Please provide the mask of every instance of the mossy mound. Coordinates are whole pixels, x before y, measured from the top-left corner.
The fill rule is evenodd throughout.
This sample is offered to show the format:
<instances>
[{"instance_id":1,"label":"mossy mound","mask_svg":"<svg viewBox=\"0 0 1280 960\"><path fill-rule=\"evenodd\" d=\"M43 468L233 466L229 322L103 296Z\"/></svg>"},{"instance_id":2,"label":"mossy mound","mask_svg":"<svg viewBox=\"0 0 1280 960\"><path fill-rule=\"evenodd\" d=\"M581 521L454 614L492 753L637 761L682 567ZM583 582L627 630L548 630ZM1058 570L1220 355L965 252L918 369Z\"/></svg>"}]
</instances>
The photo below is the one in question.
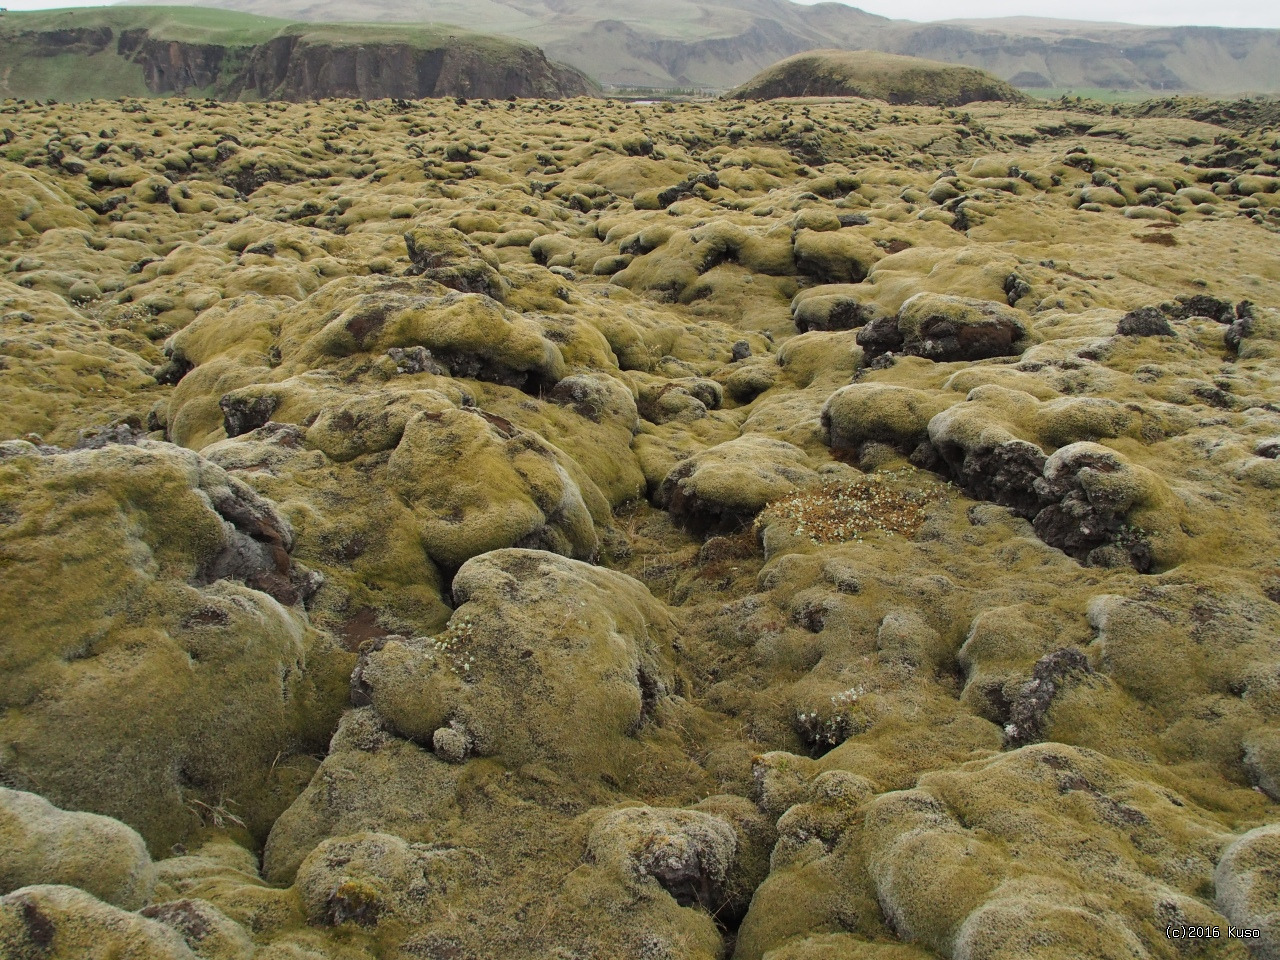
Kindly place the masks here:
<instances>
[{"instance_id":1,"label":"mossy mound","mask_svg":"<svg viewBox=\"0 0 1280 960\"><path fill-rule=\"evenodd\" d=\"M123 954L143 960L200 960L176 930L159 922L113 907L74 887L53 885L32 885L0 898L0 944L10 956L82 957L100 960Z\"/></svg>"},{"instance_id":2,"label":"mossy mound","mask_svg":"<svg viewBox=\"0 0 1280 960\"><path fill-rule=\"evenodd\" d=\"M1016 89L983 70L923 59L871 51L820 50L802 53L778 62L727 94L731 98L747 100L804 97L859 97L882 100L895 104L955 106L977 101L1023 102L1027 98Z\"/></svg>"},{"instance_id":3,"label":"mossy mound","mask_svg":"<svg viewBox=\"0 0 1280 960\"><path fill-rule=\"evenodd\" d=\"M672 469L657 492L655 499L676 517L691 523L732 528L744 525L769 502L818 479L803 452L790 443L755 436L745 436L714 447L689 459Z\"/></svg>"},{"instance_id":4,"label":"mossy mound","mask_svg":"<svg viewBox=\"0 0 1280 960\"><path fill-rule=\"evenodd\" d=\"M366 654L359 671L359 693L397 733L430 748L453 763L473 755L497 757L510 766L545 762L571 776L599 776L620 759L620 739L637 734L678 686L668 653L674 625L641 585L621 575L533 551L506 549L475 558L460 569L452 587L458 606L445 631L435 637L392 641ZM556 717L573 716L574 723L566 727ZM593 730L588 740L570 731Z\"/></svg>"},{"instance_id":5,"label":"mossy mound","mask_svg":"<svg viewBox=\"0 0 1280 960\"><path fill-rule=\"evenodd\" d=\"M58 882L79 888L108 903L127 909L138 909L149 900L155 880L151 860L141 836L121 822L95 814L61 811L38 795L0 788L0 834L4 839L6 854L0 888L5 894L32 883Z\"/></svg>"},{"instance_id":6,"label":"mossy mound","mask_svg":"<svg viewBox=\"0 0 1280 960\"><path fill-rule=\"evenodd\" d=\"M21 616L4 629L21 642L6 645L3 773L7 783L40 790L63 806L115 816L139 830L156 851L199 829L208 818L225 818L257 833L267 827L307 776L306 750L324 738L335 718L345 658L335 657L333 639L309 626L300 604L316 585L289 557L293 534L273 506L198 454L158 442L43 455L28 444L9 443L0 467L0 483L11 520L3 526L5 617ZM262 765L297 756L264 780ZM89 756L98 774L88 779L81 771Z\"/></svg>"},{"instance_id":7,"label":"mossy mound","mask_svg":"<svg viewBox=\"0 0 1280 960\"><path fill-rule=\"evenodd\" d=\"M1252 954L1265 958L1276 955L1280 950L1280 887L1271 867L1280 848L1280 828L1272 825L1250 831L1236 840L1224 851L1215 873L1216 902L1220 910L1235 924L1250 931L1252 935L1248 944Z\"/></svg>"}]
</instances>

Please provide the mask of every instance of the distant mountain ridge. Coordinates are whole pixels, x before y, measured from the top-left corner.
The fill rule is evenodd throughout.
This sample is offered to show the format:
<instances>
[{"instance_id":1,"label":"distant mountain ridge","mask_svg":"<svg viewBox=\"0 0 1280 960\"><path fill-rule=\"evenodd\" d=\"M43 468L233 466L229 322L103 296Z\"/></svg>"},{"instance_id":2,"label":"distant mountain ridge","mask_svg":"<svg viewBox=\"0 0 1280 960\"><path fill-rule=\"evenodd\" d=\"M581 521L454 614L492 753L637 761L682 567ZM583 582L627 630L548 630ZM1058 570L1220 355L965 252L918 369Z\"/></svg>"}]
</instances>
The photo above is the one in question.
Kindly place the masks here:
<instances>
[{"instance_id":1,"label":"distant mountain ridge","mask_svg":"<svg viewBox=\"0 0 1280 960\"><path fill-rule=\"evenodd\" d=\"M463 24L470 30L511 36L539 45L552 59L569 63L606 85L728 89L787 56L819 48L872 49L978 67L1026 88L1111 88L1151 92L1280 93L1280 31L1197 27L1151 27L1024 18L919 23L887 19L832 1L807 6L784 0L658 0L622 8L607 0L434 0L427 9L432 22ZM337 21L422 22L424 6L411 0L375 0L355 6L332 0L209 0L205 5L292 19Z\"/></svg>"}]
</instances>

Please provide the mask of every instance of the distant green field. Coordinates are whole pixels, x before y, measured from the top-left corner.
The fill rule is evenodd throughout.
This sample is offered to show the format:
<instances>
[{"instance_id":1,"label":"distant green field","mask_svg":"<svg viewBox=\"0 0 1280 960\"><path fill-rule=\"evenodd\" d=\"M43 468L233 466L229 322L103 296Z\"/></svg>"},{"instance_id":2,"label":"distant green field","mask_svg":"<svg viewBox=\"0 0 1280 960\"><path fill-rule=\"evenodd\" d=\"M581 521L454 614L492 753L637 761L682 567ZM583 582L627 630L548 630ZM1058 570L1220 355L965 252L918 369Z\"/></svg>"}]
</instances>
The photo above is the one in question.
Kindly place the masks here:
<instances>
[{"instance_id":1,"label":"distant green field","mask_svg":"<svg viewBox=\"0 0 1280 960\"><path fill-rule=\"evenodd\" d=\"M234 45L245 45L263 42L278 34L289 25L289 21L210 8L120 5L110 7L64 8L35 12L8 12L0 22L0 36L13 35L19 32L61 29L70 27L89 28L107 26L114 30L145 29L160 38Z\"/></svg>"},{"instance_id":2,"label":"distant green field","mask_svg":"<svg viewBox=\"0 0 1280 960\"><path fill-rule=\"evenodd\" d=\"M1034 98L1044 100L1058 100L1065 96L1070 99L1080 98L1105 103L1127 103L1140 102L1162 95L1155 91L1143 89L1133 90L1124 90L1088 87L1023 89L1024 93Z\"/></svg>"},{"instance_id":3,"label":"distant green field","mask_svg":"<svg viewBox=\"0 0 1280 960\"><path fill-rule=\"evenodd\" d=\"M414 24L304 23L204 7L120 6L93 8L66 8L37 12L9 12L0 21L0 38L16 44L21 33L72 28L111 27L114 31L144 29L158 39L232 46L258 45L280 35L299 35L312 41L336 45L387 43L405 43L415 46L433 46L452 38L489 46L495 51L513 46L529 46L518 41L473 34L453 26L434 23ZM8 63L18 50L0 51L0 62Z\"/></svg>"}]
</instances>

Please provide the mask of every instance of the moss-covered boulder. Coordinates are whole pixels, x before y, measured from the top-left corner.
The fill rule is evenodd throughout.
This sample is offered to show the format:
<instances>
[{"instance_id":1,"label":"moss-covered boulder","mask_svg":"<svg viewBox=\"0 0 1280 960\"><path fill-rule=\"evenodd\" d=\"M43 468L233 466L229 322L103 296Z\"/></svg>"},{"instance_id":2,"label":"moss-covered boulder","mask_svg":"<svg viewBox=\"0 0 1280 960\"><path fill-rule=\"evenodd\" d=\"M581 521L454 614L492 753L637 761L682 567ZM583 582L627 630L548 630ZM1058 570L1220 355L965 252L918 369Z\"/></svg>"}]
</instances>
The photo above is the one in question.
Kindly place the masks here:
<instances>
[{"instance_id":1,"label":"moss-covered boulder","mask_svg":"<svg viewBox=\"0 0 1280 960\"><path fill-rule=\"evenodd\" d=\"M472 242L466 235L454 228L432 223L427 223L415 227L403 234L411 266L409 274L422 276L461 293L480 293L499 300L504 298L510 286L500 274L496 258Z\"/></svg>"},{"instance_id":2,"label":"moss-covered boulder","mask_svg":"<svg viewBox=\"0 0 1280 960\"><path fill-rule=\"evenodd\" d=\"M802 333L812 330L847 330L864 326L879 315L879 309L873 304L869 304L847 294L829 293L794 298L791 307L792 317L797 329Z\"/></svg>"},{"instance_id":3,"label":"moss-covered boulder","mask_svg":"<svg viewBox=\"0 0 1280 960\"><path fill-rule=\"evenodd\" d=\"M0 787L0 838L6 852L0 867L0 892L7 893L29 884L58 883L77 887L107 903L126 909L136 909L148 902L155 879L150 857L140 834L117 820L90 813L64 812L37 795Z\"/></svg>"},{"instance_id":4,"label":"moss-covered boulder","mask_svg":"<svg viewBox=\"0 0 1280 960\"><path fill-rule=\"evenodd\" d=\"M431 916L435 892L444 889L454 893L476 874L485 874L483 859L476 852L458 848L436 848L423 844L409 844L397 836L363 831L350 836L331 838L318 845L301 864L295 884L311 924L331 927L346 924L365 928L377 926L381 922L420 923Z\"/></svg>"},{"instance_id":5,"label":"moss-covered boulder","mask_svg":"<svg viewBox=\"0 0 1280 960\"><path fill-rule=\"evenodd\" d=\"M1265 960L1280 956L1280 881L1273 867L1280 855L1280 827L1274 824L1251 830L1230 844L1223 853L1214 875L1216 902L1219 910L1234 924L1250 931L1250 939L1245 941L1253 956Z\"/></svg>"},{"instance_id":6,"label":"moss-covered boulder","mask_svg":"<svg viewBox=\"0 0 1280 960\"><path fill-rule=\"evenodd\" d=\"M902 349L905 353L940 362L960 360L977 360L1000 356L1018 355L1026 347L1029 325L1024 315L1004 304L951 295L920 293L908 299L899 310L895 326L902 339ZM872 357L881 352L877 344L864 343L861 337L859 341Z\"/></svg>"},{"instance_id":7,"label":"moss-covered boulder","mask_svg":"<svg viewBox=\"0 0 1280 960\"><path fill-rule=\"evenodd\" d=\"M0 526L6 569L0 590L4 667L1 771L7 783L41 792L60 806L111 815L140 831L153 849L164 849L214 816L243 823L253 832L263 831L300 787L298 766L276 764L274 775L263 778L262 769L324 741L336 715L347 658L335 655L332 639L311 627L300 602L316 585L289 557L294 535L273 505L196 453L165 444L147 443L44 456L29 445L11 444L0 468L0 486L10 521Z\"/></svg>"},{"instance_id":8,"label":"moss-covered boulder","mask_svg":"<svg viewBox=\"0 0 1280 960\"><path fill-rule=\"evenodd\" d=\"M581 559L594 558L599 545L592 515L607 516L608 509L603 497L577 463L536 434L519 428L503 418L477 410L451 408L438 412L424 411L407 421L398 444L387 462L387 485L414 508L424 548L432 559L447 570L455 570L468 559L491 550L510 546L535 547ZM466 464L467 473L454 473L457 464Z\"/></svg>"},{"instance_id":9,"label":"moss-covered boulder","mask_svg":"<svg viewBox=\"0 0 1280 960\"><path fill-rule=\"evenodd\" d=\"M803 451L790 443L756 435L745 435L694 455L672 469L662 482L655 496L655 502L677 518L693 524L731 527L745 525L767 504L806 484L816 483L818 478Z\"/></svg>"},{"instance_id":10,"label":"moss-covered boulder","mask_svg":"<svg viewBox=\"0 0 1280 960\"><path fill-rule=\"evenodd\" d=\"M453 375L536 390L540 385L550 389L566 372L562 351L531 318L510 312L488 296L472 293L435 294L404 281L328 289L284 331L283 360L308 366L320 366L328 359L362 352L383 353L392 348L426 347L434 359Z\"/></svg>"},{"instance_id":11,"label":"moss-covered boulder","mask_svg":"<svg viewBox=\"0 0 1280 960\"><path fill-rule=\"evenodd\" d=\"M472 755L496 757L511 768L545 762L573 777L601 776L619 762L622 741L641 732L678 685L669 653L675 629L669 616L642 585L620 574L534 550L499 550L468 561L454 578L453 591L457 607L445 631L434 637L389 640L362 658L356 690L396 732L434 750L437 756L457 763Z\"/></svg>"},{"instance_id":12,"label":"moss-covered boulder","mask_svg":"<svg viewBox=\"0 0 1280 960\"><path fill-rule=\"evenodd\" d=\"M737 849L737 839L733 828L723 819L702 811L645 807L629 807L601 815L593 825L587 841L587 855L591 860L608 866L633 883L653 882L660 886L683 906L698 905L714 914L725 905L726 887Z\"/></svg>"},{"instance_id":13,"label":"moss-covered boulder","mask_svg":"<svg viewBox=\"0 0 1280 960\"><path fill-rule=\"evenodd\" d=\"M160 922L108 905L74 886L36 885L26 887L0 898L0 948L5 955L17 958L38 957L60 960L75 958L102 960L124 956L146 960L203 960L188 945L178 931Z\"/></svg>"},{"instance_id":14,"label":"moss-covered boulder","mask_svg":"<svg viewBox=\"0 0 1280 960\"><path fill-rule=\"evenodd\" d=\"M843 387L831 395L823 406L821 416L828 443L835 450L856 450L867 442L885 443L908 452L927 439L929 423L946 401L923 391L903 386L873 383L860 383Z\"/></svg>"},{"instance_id":15,"label":"moss-covered boulder","mask_svg":"<svg viewBox=\"0 0 1280 960\"><path fill-rule=\"evenodd\" d=\"M1223 925L1223 918L1196 896L1211 874L1224 833L1204 811L1148 787L1133 772L1094 753L1048 743L924 778L916 790L885 794L867 806L864 831L868 867L887 918L902 935L951 956L1006 958L1016 950L1031 950L1038 931L1054 930L1053 956L1121 957L1162 943L1167 923ZM1148 875L1142 870L1143 849L1177 842L1189 858ZM1089 899L1101 890L1126 888L1132 896L1098 910ZM1015 857L1028 844L1038 851L1034 865L1024 870ZM1072 881L1055 877L1054 865L1069 860L1074 864ZM1080 858L1078 838L1090 836L1096 846ZM1016 796L1020 817L1008 818L1009 797ZM1237 956L1245 956L1243 944L1226 946Z\"/></svg>"}]
</instances>

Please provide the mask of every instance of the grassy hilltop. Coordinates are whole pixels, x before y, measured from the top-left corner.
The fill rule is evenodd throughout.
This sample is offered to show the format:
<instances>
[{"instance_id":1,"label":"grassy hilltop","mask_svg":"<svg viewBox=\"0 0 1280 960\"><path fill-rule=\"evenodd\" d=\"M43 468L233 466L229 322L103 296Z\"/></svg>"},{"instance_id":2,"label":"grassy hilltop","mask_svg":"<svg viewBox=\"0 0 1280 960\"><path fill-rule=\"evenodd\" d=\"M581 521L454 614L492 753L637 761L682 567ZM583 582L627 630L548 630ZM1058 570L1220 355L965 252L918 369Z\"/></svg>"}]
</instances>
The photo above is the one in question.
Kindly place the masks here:
<instances>
[{"instance_id":1,"label":"grassy hilltop","mask_svg":"<svg viewBox=\"0 0 1280 960\"><path fill-rule=\"evenodd\" d=\"M1074 960L1259 960L1280 952L1280 129L1273 104L1164 98L1132 108L1071 101L924 106L853 98L629 104L597 98L364 98L255 102L170 96L53 104L0 99L0 958L51 960ZM243 75L319 83L298 44L276 33L240 65ZM187 46L148 60L153 68L201 70L217 53ZM347 60L370 83L378 61Z\"/></svg>"},{"instance_id":2,"label":"grassy hilltop","mask_svg":"<svg viewBox=\"0 0 1280 960\"><path fill-rule=\"evenodd\" d=\"M955 106L976 101L1022 102L1028 98L1012 86L981 70L911 57L900 56L873 51L822 50L799 54L779 62L728 93L733 99L771 99L781 97L861 97L883 100L893 104L916 104L942 106Z\"/></svg>"}]
</instances>

